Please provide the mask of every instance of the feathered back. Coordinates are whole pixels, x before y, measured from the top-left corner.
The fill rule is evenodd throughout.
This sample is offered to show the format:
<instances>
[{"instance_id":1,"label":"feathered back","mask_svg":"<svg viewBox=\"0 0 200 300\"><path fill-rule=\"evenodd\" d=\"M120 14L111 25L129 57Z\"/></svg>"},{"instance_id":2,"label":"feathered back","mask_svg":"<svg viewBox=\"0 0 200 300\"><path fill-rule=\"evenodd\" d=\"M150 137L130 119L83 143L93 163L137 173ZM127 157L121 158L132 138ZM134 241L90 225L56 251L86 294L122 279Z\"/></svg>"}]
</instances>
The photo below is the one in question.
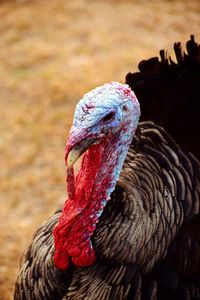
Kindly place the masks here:
<instances>
[{"instance_id":1,"label":"feathered back","mask_svg":"<svg viewBox=\"0 0 200 300\"><path fill-rule=\"evenodd\" d=\"M133 73L128 73L126 77L126 81L133 90L140 101L141 107L141 121L151 120L164 127L167 132L187 151L191 152L200 159L200 73L200 46L195 41L193 35L186 45L187 52L182 52L181 43L175 43L174 48L177 64L170 58L164 50L160 50L160 61L157 56L140 62L138 67L141 72Z\"/></svg>"}]
</instances>

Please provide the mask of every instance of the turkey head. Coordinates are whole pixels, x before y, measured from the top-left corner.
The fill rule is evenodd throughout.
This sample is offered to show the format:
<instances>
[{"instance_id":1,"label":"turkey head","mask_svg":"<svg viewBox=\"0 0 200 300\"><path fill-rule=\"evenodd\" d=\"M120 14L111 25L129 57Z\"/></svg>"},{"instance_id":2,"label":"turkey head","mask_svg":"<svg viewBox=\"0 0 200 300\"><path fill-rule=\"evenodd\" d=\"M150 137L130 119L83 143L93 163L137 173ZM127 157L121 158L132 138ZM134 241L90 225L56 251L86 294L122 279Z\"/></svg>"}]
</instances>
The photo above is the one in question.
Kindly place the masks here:
<instances>
[{"instance_id":1,"label":"turkey head","mask_svg":"<svg viewBox=\"0 0 200 300\"><path fill-rule=\"evenodd\" d=\"M66 147L65 155L67 171L67 188L69 197L65 203L58 225L54 228L54 239L55 247L54 262L56 267L63 270L67 269L70 261L77 266L90 266L95 262L96 256L90 238L94 231L99 218L116 184L124 161L138 124L140 113L140 109L139 104L135 95L128 85L122 84L115 82L111 82L95 89L86 94L80 101L76 107L73 124L71 129ZM73 166L76 161L83 154L80 170L75 178L74 174Z\"/></svg>"}]
</instances>

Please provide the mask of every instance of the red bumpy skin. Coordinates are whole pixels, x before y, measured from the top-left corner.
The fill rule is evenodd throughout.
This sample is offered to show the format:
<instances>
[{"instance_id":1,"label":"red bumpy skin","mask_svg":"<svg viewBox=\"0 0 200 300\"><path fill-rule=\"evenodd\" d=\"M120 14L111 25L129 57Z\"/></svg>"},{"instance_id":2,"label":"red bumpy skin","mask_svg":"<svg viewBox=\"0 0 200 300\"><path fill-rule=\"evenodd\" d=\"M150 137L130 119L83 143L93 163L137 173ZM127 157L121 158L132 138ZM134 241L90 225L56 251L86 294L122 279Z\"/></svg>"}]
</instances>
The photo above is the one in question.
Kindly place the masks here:
<instances>
[{"instance_id":1,"label":"red bumpy skin","mask_svg":"<svg viewBox=\"0 0 200 300\"><path fill-rule=\"evenodd\" d=\"M95 262L96 256L90 240L90 237L93 233L96 227L96 223L98 220L97 214L101 207L99 204L102 194L98 194L98 198L94 193L92 194L94 187L95 179L102 159L103 147L99 145L95 145L90 147L90 148L83 158L81 168L75 180L74 180L72 168L68 173L67 179L68 193L73 198L70 198L66 201L58 224L55 228L53 233L54 235L55 247L54 262L56 267L63 270L67 269L69 262L70 256L72 261L75 265L82 266L90 266Z\"/></svg>"}]
</instances>

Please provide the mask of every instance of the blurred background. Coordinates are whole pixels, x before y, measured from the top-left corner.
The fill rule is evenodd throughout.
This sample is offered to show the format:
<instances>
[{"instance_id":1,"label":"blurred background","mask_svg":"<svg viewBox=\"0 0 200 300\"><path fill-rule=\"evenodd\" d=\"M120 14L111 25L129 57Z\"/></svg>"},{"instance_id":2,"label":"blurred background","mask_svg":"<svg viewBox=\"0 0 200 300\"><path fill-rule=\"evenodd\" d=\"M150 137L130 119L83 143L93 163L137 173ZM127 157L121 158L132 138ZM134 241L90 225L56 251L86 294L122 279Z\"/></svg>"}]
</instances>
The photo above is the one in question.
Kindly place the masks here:
<instances>
[{"instance_id":1,"label":"blurred background","mask_svg":"<svg viewBox=\"0 0 200 300\"><path fill-rule=\"evenodd\" d=\"M109 81L114 80L123 82L128 71L136 71L139 61L158 55L160 49L166 49L171 54L174 41L181 41L184 45L191 33L195 34L196 40L200 41L200 0L180 1L125 1L75 0L71 1L63 0L34 0L32 1L0 1L0 162L0 221L0 300L12 299L14 284L18 271L20 258L24 250L31 241L33 233L42 221L52 214L65 201L65 181L64 148L75 105L82 95L90 89Z\"/></svg>"}]
</instances>

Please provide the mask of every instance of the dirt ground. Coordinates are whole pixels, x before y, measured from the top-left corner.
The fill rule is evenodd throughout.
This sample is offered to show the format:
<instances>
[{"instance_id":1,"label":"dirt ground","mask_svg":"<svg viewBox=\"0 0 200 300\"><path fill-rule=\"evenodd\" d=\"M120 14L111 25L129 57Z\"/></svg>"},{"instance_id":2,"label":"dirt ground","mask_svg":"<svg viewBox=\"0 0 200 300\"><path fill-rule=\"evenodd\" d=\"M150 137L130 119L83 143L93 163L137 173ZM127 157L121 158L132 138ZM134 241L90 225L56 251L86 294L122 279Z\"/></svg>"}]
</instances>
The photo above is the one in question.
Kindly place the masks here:
<instances>
[{"instance_id":1,"label":"dirt ground","mask_svg":"<svg viewBox=\"0 0 200 300\"><path fill-rule=\"evenodd\" d=\"M200 42L200 1L101 1L79 0L67 1L44 0L40 1L0 1L0 135L0 191L0 300L11 300L18 270L20 258L24 250L31 241L32 235L41 222L62 205L65 198L65 188L64 147L76 102L88 90L105 82L113 80L124 81L125 75L128 71L137 70L137 65L140 60L157 55L159 50L164 48L172 52L173 42L178 41L186 42L192 32Z\"/></svg>"}]
</instances>

